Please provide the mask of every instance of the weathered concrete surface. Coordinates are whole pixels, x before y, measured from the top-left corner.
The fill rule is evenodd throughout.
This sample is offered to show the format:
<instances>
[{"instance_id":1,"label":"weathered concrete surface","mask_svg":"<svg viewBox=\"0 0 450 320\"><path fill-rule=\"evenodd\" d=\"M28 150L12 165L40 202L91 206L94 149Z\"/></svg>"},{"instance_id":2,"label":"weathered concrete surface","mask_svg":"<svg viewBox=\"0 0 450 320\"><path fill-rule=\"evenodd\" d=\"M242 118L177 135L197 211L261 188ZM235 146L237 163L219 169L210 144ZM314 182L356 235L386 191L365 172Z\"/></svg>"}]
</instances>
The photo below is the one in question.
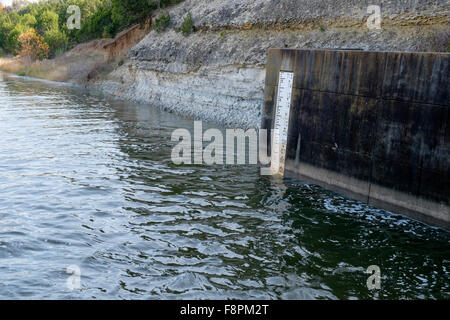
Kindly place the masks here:
<instances>
[{"instance_id":1,"label":"weathered concrete surface","mask_svg":"<svg viewBox=\"0 0 450 320\"><path fill-rule=\"evenodd\" d=\"M410 215L431 224L437 224L450 229L450 53L415 53L277 49L269 50L262 124L262 128L272 128L279 70L294 72L294 91L289 130L286 170L307 178L370 203Z\"/></svg>"}]
</instances>

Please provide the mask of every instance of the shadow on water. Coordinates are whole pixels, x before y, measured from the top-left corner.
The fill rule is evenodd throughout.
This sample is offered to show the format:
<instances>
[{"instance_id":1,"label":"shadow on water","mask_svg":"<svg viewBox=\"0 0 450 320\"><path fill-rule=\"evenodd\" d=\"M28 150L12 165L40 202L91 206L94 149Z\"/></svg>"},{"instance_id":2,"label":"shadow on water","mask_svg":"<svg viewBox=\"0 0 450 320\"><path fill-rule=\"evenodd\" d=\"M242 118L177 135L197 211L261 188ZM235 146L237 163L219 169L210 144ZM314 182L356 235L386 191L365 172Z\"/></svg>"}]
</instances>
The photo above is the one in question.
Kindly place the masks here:
<instances>
[{"instance_id":1,"label":"shadow on water","mask_svg":"<svg viewBox=\"0 0 450 320\"><path fill-rule=\"evenodd\" d=\"M170 157L174 143L170 141L171 133L178 128L192 129L194 122L148 106L114 101L79 90L47 83L4 77L0 84L0 257L0 298L127 298L150 299L173 298L209 299L216 298L302 299L449 298L449 278L450 236L448 232L426 226L413 220L365 205L312 185L293 180L261 177L256 166L174 165ZM367 290L365 269L371 265L379 265L382 275L382 289L375 292ZM68 291L66 267L77 264L81 271L81 290Z\"/></svg>"}]
</instances>

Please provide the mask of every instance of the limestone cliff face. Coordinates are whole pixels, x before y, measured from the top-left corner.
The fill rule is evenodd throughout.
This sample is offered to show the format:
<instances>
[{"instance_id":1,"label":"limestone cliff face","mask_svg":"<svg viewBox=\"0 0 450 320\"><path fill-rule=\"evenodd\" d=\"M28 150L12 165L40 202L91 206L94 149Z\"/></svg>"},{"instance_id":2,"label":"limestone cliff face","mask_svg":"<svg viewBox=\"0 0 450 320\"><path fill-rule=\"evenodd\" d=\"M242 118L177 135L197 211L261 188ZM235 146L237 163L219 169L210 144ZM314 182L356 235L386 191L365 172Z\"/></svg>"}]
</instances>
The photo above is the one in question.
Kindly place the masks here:
<instances>
[{"instance_id":1,"label":"limestone cliff face","mask_svg":"<svg viewBox=\"0 0 450 320\"><path fill-rule=\"evenodd\" d=\"M340 0L187 0L181 4L170 9L171 24L167 31L160 33L152 31L138 44L130 50L126 63L97 84L103 91L119 97L153 104L191 117L213 121L230 126L253 127L259 125L261 104L263 100L266 52L270 48L337 48L392 51L447 51L450 44L450 0L390 0ZM381 5L382 30L369 30L366 23L370 15L367 11L369 5ZM196 31L187 37L176 31L189 11L192 15Z\"/></svg>"}]
</instances>

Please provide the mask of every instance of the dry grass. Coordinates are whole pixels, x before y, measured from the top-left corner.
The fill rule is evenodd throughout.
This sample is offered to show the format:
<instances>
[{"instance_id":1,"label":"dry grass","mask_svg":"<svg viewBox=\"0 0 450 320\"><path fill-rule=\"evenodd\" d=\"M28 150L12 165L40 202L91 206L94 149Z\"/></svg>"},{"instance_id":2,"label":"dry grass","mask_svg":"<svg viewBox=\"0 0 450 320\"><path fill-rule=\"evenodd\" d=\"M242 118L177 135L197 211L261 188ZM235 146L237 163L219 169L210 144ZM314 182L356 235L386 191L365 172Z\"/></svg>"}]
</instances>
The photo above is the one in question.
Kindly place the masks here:
<instances>
[{"instance_id":1,"label":"dry grass","mask_svg":"<svg viewBox=\"0 0 450 320\"><path fill-rule=\"evenodd\" d=\"M45 79L55 81L83 84L95 79L105 71L112 69L107 62L104 51L102 47L104 41L96 41L78 46L72 50L53 59L40 61L31 61L18 57L0 58L0 70L19 75Z\"/></svg>"},{"instance_id":2,"label":"dry grass","mask_svg":"<svg viewBox=\"0 0 450 320\"><path fill-rule=\"evenodd\" d=\"M81 84L94 79L90 75L95 70L100 69L104 70L107 66L105 59L101 56L80 55L68 57L64 56L51 60L47 60L31 62L17 57L13 58L0 58L0 70L19 75L45 79L54 81L67 82L72 82Z\"/></svg>"},{"instance_id":3,"label":"dry grass","mask_svg":"<svg viewBox=\"0 0 450 320\"><path fill-rule=\"evenodd\" d=\"M23 76L28 76L38 78L44 78L49 80L58 81L69 81L68 77L67 68L65 64L60 65L55 61L46 60L33 62L29 61L19 58L4 58L0 60L0 69L6 72L12 73Z\"/></svg>"},{"instance_id":4,"label":"dry grass","mask_svg":"<svg viewBox=\"0 0 450 320\"><path fill-rule=\"evenodd\" d=\"M18 74L25 70L23 65L24 63L25 62L20 59L16 58L0 58L0 69L3 71L10 73Z\"/></svg>"}]
</instances>

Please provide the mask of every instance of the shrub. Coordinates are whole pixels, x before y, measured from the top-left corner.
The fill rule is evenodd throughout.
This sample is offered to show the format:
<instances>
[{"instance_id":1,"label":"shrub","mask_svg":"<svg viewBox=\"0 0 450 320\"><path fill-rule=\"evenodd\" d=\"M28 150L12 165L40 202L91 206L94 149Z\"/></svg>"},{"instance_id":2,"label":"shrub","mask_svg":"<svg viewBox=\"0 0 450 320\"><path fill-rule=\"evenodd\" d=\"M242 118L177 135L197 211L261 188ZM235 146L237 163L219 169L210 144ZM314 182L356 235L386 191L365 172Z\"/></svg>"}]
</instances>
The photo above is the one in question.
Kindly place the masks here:
<instances>
[{"instance_id":1,"label":"shrub","mask_svg":"<svg viewBox=\"0 0 450 320\"><path fill-rule=\"evenodd\" d=\"M156 18L155 21L152 26L154 30L158 32L158 33L164 31L168 26L170 22L170 16L167 12L167 14L163 14Z\"/></svg>"},{"instance_id":2,"label":"shrub","mask_svg":"<svg viewBox=\"0 0 450 320\"><path fill-rule=\"evenodd\" d=\"M66 50L66 48L59 48L55 50L54 53L55 57L62 55Z\"/></svg>"},{"instance_id":3,"label":"shrub","mask_svg":"<svg viewBox=\"0 0 450 320\"><path fill-rule=\"evenodd\" d=\"M27 31L28 32L22 33L19 37L19 41L21 49L20 56L28 58L32 60L38 60L36 59L42 60L47 58L49 54L49 46L44 41L43 37L36 34L36 31L32 28Z\"/></svg>"},{"instance_id":4,"label":"shrub","mask_svg":"<svg viewBox=\"0 0 450 320\"><path fill-rule=\"evenodd\" d=\"M18 25L8 34L6 41L7 48L11 53L16 54L20 51L20 47L19 38L22 33L23 33L22 26Z\"/></svg>"},{"instance_id":5,"label":"shrub","mask_svg":"<svg viewBox=\"0 0 450 320\"><path fill-rule=\"evenodd\" d=\"M181 26L181 31L184 36L186 36L193 32L194 26L191 13L189 12L185 18Z\"/></svg>"},{"instance_id":6,"label":"shrub","mask_svg":"<svg viewBox=\"0 0 450 320\"><path fill-rule=\"evenodd\" d=\"M104 7L100 7L89 19L87 22L87 33L95 37L109 37L110 29L113 24L111 17L111 8ZM85 30L82 31L85 32Z\"/></svg>"},{"instance_id":7,"label":"shrub","mask_svg":"<svg viewBox=\"0 0 450 320\"><path fill-rule=\"evenodd\" d=\"M111 0L117 3L117 6L121 6L124 13L128 15L128 23L134 23L141 22L145 21L147 17L149 17L154 10L158 9L158 1L154 0Z\"/></svg>"},{"instance_id":8,"label":"shrub","mask_svg":"<svg viewBox=\"0 0 450 320\"><path fill-rule=\"evenodd\" d=\"M49 45L50 49L50 52L52 55L56 53L58 49L59 50L61 49L64 51L67 47L68 43L68 39L65 33L57 29L50 29L52 30L48 30L45 34L45 42Z\"/></svg>"},{"instance_id":9,"label":"shrub","mask_svg":"<svg viewBox=\"0 0 450 320\"><path fill-rule=\"evenodd\" d=\"M37 22L38 28L42 33L46 32L50 30L58 29L59 27L59 19L58 14L52 11L48 10L44 12L43 12L41 16L39 17L39 21Z\"/></svg>"}]
</instances>

